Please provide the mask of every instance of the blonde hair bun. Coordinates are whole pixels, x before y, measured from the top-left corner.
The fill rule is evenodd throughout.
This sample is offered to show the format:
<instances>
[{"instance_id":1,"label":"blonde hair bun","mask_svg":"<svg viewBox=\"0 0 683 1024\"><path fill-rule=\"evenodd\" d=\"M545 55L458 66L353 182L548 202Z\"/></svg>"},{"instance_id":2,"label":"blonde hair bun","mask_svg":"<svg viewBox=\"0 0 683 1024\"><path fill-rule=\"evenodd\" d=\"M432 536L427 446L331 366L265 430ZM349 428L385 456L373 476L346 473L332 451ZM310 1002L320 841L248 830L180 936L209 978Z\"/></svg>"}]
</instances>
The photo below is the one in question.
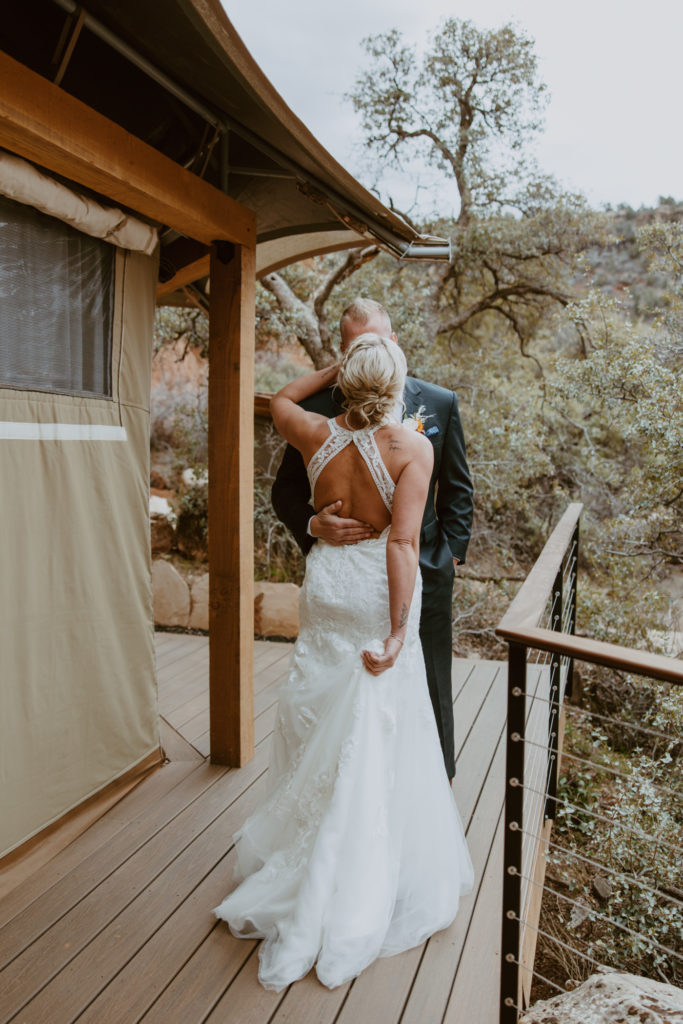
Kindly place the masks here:
<instances>
[{"instance_id":1,"label":"blonde hair bun","mask_svg":"<svg viewBox=\"0 0 683 1024\"><path fill-rule=\"evenodd\" d=\"M397 404L402 398L407 367L405 357L399 346L392 339L369 332L360 335L351 342L342 358L337 383L344 397L343 405L347 413L360 422L362 427L379 425L390 418Z\"/></svg>"}]
</instances>

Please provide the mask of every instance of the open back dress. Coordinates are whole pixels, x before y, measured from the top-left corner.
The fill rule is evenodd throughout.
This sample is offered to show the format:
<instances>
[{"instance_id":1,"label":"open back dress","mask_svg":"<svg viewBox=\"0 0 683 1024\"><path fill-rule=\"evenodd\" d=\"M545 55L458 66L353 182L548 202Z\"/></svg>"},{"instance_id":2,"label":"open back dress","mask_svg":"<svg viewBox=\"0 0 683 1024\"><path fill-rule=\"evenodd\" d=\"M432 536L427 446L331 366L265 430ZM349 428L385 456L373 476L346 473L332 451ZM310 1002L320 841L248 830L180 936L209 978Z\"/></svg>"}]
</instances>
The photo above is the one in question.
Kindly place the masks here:
<instances>
[{"instance_id":1,"label":"open back dress","mask_svg":"<svg viewBox=\"0 0 683 1024\"><path fill-rule=\"evenodd\" d=\"M360 658L363 648L383 651L383 640L391 633L386 555L388 527L378 536L353 545L333 546L319 539L308 554L300 601L300 634L294 647L290 674L281 689L270 763L268 795L235 836L238 885L212 913L226 921L235 936L261 939L259 981L275 991L304 976L314 965L320 982L331 988L352 979L378 957L392 955L415 946L454 921L461 895L473 886L473 870L459 816L445 770L429 694L419 634L421 576L417 573L404 644L393 667L376 677L366 671ZM351 431L330 420L330 435L308 464L312 496L320 473L347 445L355 443L389 512L393 509L394 483L385 466L375 439L377 427Z\"/></svg>"}]
</instances>

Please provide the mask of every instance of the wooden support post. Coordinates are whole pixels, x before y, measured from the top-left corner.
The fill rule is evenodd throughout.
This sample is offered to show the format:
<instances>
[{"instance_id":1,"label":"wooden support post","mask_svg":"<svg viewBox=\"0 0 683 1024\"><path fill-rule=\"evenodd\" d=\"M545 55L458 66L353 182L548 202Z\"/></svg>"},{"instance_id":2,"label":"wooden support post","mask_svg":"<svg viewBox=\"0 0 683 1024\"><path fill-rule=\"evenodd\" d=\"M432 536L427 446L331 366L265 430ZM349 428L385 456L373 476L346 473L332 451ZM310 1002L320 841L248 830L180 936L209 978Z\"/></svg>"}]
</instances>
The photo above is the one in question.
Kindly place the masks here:
<instances>
[{"instance_id":1,"label":"wooden support post","mask_svg":"<svg viewBox=\"0 0 683 1024\"><path fill-rule=\"evenodd\" d=\"M218 242L211 247L210 276L209 437L209 586L210 674L210 762L241 767L254 755L253 677L254 614L253 609L253 447L255 248Z\"/></svg>"}]
</instances>

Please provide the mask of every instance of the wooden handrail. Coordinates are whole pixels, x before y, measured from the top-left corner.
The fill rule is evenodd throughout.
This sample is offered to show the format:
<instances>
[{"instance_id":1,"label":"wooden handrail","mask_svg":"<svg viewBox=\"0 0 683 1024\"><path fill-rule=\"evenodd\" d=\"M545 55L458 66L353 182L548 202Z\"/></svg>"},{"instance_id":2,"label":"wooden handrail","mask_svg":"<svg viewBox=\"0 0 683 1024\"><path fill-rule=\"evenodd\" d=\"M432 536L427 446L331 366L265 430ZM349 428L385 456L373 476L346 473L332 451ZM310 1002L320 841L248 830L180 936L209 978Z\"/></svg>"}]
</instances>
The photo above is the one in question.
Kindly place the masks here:
<instances>
[{"instance_id":1,"label":"wooden handrail","mask_svg":"<svg viewBox=\"0 0 683 1024\"><path fill-rule=\"evenodd\" d=\"M264 418L271 418L270 405L270 400L273 394L267 393L256 392L254 396L254 415Z\"/></svg>"},{"instance_id":2,"label":"wooden handrail","mask_svg":"<svg viewBox=\"0 0 683 1024\"><path fill-rule=\"evenodd\" d=\"M581 636L546 629L518 627L501 623L496 632L502 639L546 651L632 673L683 685L683 661L653 653L625 647Z\"/></svg>"},{"instance_id":3,"label":"wooden handrail","mask_svg":"<svg viewBox=\"0 0 683 1024\"><path fill-rule=\"evenodd\" d=\"M571 540L583 508L583 504L577 502L570 504L550 536L541 553L501 621L496 632L517 627L528 629L537 626L545 609L547 600L552 591L553 585Z\"/></svg>"}]
</instances>

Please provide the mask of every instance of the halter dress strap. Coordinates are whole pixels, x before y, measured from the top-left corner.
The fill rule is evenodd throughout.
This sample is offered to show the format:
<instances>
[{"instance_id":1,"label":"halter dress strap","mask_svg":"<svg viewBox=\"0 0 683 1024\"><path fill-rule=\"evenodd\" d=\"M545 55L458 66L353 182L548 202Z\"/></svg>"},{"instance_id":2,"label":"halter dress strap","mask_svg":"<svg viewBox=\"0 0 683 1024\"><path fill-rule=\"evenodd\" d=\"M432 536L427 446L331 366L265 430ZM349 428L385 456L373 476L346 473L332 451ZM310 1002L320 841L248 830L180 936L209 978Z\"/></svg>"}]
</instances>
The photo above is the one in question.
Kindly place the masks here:
<instances>
[{"instance_id":1,"label":"halter dress strap","mask_svg":"<svg viewBox=\"0 0 683 1024\"><path fill-rule=\"evenodd\" d=\"M349 430L341 427L333 418L328 421L330 435L312 457L307 466L307 470L311 491L312 502L316 485L321 472L337 454L353 442L366 464L382 500L389 512L392 510L395 485L382 459L374 434L381 424L373 427L356 430Z\"/></svg>"},{"instance_id":2,"label":"halter dress strap","mask_svg":"<svg viewBox=\"0 0 683 1024\"><path fill-rule=\"evenodd\" d=\"M353 440L370 473L384 504L390 513L392 512L395 484L386 467L377 444L375 434L380 425L363 430L353 432Z\"/></svg>"},{"instance_id":3,"label":"halter dress strap","mask_svg":"<svg viewBox=\"0 0 683 1024\"><path fill-rule=\"evenodd\" d=\"M347 433L339 427L334 419L329 419L328 423L330 431L330 435L312 457L307 466L307 470L311 492L311 499L313 499L316 484L321 472L332 459L350 443Z\"/></svg>"}]
</instances>

